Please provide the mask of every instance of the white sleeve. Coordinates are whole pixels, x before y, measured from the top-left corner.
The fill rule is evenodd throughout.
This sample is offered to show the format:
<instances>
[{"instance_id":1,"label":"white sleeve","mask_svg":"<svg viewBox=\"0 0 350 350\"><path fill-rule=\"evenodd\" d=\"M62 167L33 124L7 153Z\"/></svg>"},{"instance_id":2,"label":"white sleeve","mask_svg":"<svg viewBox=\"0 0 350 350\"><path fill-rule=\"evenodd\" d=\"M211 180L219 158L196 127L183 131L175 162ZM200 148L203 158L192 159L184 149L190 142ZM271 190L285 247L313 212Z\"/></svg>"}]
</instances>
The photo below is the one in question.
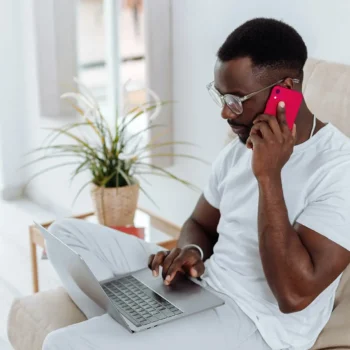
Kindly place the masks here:
<instances>
[{"instance_id":1,"label":"white sleeve","mask_svg":"<svg viewBox=\"0 0 350 350\"><path fill-rule=\"evenodd\" d=\"M219 181L218 176L220 172L221 165L221 161L220 163L218 157L213 163L209 181L204 191L204 196L208 203L215 208L219 209L220 203L220 196L218 186L219 188Z\"/></svg>"},{"instance_id":2,"label":"white sleeve","mask_svg":"<svg viewBox=\"0 0 350 350\"><path fill-rule=\"evenodd\" d=\"M320 184L315 190L310 199L309 203L296 221L301 224L311 229L324 236L350 251L350 168L349 164L344 164L329 172L324 178Z\"/></svg>"},{"instance_id":3,"label":"white sleeve","mask_svg":"<svg viewBox=\"0 0 350 350\"><path fill-rule=\"evenodd\" d=\"M231 152L234 146L238 142L235 140L231 141L226 147L222 149L215 161L213 162L210 176L209 181L204 191L204 196L211 206L215 207L215 208L219 209L220 205L221 197L220 185L225 175L225 169L230 162L232 157Z\"/></svg>"}]
</instances>

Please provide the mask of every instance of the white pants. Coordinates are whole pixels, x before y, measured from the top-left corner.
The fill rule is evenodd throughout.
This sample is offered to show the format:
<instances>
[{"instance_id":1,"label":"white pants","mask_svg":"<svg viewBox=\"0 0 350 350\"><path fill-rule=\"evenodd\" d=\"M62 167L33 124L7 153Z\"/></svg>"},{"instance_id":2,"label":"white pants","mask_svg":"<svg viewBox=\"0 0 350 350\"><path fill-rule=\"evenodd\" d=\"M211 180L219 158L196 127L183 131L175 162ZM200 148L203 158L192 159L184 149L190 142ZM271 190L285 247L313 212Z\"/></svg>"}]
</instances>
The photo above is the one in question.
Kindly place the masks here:
<instances>
[{"instance_id":1,"label":"white pants","mask_svg":"<svg viewBox=\"0 0 350 350\"><path fill-rule=\"evenodd\" d=\"M152 350L162 348L169 350L206 349L220 350L229 349L238 349L251 350L270 349L261 336L253 322L241 311L234 301L220 294L221 298L225 299L226 304L217 308L171 322L152 329L132 334L125 329L106 314L101 315L101 309L89 299L72 298L89 320L50 333L45 340L43 350L81 350L93 349L114 350L135 349ZM162 249L155 245L149 244L132 236L98 225L92 224L82 220L67 219L51 225L50 231L81 255L97 278L101 280L140 269L146 267L149 255ZM47 247L49 256L51 248L49 243ZM207 285L203 287L210 289Z\"/></svg>"}]
</instances>

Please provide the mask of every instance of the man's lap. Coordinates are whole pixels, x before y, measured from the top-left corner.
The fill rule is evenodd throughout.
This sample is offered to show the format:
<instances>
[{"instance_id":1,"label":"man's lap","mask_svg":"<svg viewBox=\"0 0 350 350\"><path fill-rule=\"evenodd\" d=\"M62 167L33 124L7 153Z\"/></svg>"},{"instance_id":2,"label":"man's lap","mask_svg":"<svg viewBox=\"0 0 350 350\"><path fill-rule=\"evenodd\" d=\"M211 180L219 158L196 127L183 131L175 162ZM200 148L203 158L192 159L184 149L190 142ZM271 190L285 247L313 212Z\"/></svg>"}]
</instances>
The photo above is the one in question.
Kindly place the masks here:
<instances>
[{"instance_id":1,"label":"man's lap","mask_svg":"<svg viewBox=\"0 0 350 350\"><path fill-rule=\"evenodd\" d=\"M206 311L138 333L131 334L108 315L99 316L84 322L51 333L45 340L43 350L73 350L94 349L98 350L127 349L134 349L153 350L155 346L162 346L169 350L188 349L250 349L269 349L257 332L256 327L238 310L236 318L233 318L234 314L228 306L222 306L216 309Z\"/></svg>"},{"instance_id":2,"label":"man's lap","mask_svg":"<svg viewBox=\"0 0 350 350\"><path fill-rule=\"evenodd\" d=\"M88 316L89 320L51 333L45 341L43 350L78 349L112 349L137 348L142 345L143 350L153 349L157 342L162 342L161 346L166 346L167 350L178 349L181 343L196 349L211 349L215 346L219 349L269 349L258 333L254 324L239 308L235 302L224 296L226 304L218 308L187 317L138 333L131 334L116 322L108 315L94 317L94 308L90 309L86 302L81 306L82 311ZM147 266L148 254L160 249L154 245L149 245L117 231L78 220L66 220L55 225L52 231L81 255L99 280L120 274L124 274ZM252 348L251 340L255 344Z\"/></svg>"}]
</instances>

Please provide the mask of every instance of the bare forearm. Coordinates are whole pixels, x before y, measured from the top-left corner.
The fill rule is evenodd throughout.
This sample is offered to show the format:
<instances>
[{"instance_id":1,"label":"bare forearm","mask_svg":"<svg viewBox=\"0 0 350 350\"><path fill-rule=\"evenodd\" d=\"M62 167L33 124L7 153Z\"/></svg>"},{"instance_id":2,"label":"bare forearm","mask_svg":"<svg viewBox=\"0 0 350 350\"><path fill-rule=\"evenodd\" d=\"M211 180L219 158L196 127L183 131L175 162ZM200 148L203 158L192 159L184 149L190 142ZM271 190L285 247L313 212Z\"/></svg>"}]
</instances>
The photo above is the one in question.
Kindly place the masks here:
<instances>
[{"instance_id":1,"label":"bare forearm","mask_svg":"<svg viewBox=\"0 0 350 350\"><path fill-rule=\"evenodd\" d=\"M273 292L280 304L286 303L286 298L293 300L293 303L297 303L306 289L300 290L300 285L305 286L309 285L313 274L313 266L311 258L308 252L301 241L298 234L291 225L288 217L288 213L284 199L282 185L280 175L272 179L270 178L259 181L259 204L258 219L259 245L260 253L265 274L268 282Z\"/></svg>"},{"instance_id":2,"label":"bare forearm","mask_svg":"<svg viewBox=\"0 0 350 350\"><path fill-rule=\"evenodd\" d=\"M208 259L213 253L213 247L215 243L210 235L194 220L191 218L184 223L177 246L180 248L186 245L191 244L195 244L201 247L203 251L204 255L204 260Z\"/></svg>"}]
</instances>

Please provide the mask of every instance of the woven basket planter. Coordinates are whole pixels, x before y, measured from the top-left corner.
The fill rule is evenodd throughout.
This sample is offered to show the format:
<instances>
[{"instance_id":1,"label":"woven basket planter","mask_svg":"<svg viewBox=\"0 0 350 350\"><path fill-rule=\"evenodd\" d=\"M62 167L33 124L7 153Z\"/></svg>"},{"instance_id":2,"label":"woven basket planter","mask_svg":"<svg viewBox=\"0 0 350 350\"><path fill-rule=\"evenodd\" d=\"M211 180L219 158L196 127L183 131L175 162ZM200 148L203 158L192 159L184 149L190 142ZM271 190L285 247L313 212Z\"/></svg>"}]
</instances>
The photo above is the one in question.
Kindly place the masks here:
<instances>
[{"instance_id":1,"label":"woven basket planter","mask_svg":"<svg viewBox=\"0 0 350 350\"><path fill-rule=\"evenodd\" d=\"M134 183L134 185L116 188L109 188L99 187L93 184L91 188L91 194L96 214L100 224L111 227L114 226L122 226L133 225L134 218L137 207L137 205L139 194L139 185Z\"/></svg>"}]
</instances>

